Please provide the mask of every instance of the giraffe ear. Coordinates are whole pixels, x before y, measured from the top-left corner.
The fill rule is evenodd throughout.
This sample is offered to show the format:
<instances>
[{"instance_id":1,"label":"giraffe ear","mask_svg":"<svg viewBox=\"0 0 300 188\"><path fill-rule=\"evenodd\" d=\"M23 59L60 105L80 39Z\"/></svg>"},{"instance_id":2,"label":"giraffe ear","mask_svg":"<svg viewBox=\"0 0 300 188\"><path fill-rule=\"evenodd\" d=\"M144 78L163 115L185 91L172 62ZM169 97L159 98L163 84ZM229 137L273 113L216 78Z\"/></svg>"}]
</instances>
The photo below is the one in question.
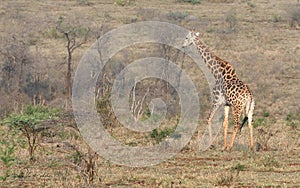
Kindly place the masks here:
<instances>
[{"instance_id":1,"label":"giraffe ear","mask_svg":"<svg viewBox=\"0 0 300 188\"><path fill-rule=\"evenodd\" d=\"M199 32L198 32L194 34L197 36L199 36Z\"/></svg>"}]
</instances>

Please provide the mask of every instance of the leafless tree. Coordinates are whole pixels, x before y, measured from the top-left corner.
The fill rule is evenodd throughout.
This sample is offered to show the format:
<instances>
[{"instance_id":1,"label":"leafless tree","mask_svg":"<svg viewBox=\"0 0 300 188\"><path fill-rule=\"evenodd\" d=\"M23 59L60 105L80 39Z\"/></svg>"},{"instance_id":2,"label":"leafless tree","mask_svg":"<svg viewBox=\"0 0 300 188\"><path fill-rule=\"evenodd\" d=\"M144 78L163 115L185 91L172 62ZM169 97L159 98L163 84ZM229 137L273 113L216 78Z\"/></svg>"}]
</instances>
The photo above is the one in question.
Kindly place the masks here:
<instances>
[{"instance_id":1,"label":"leafless tree","mask_svg":"<svg viewBox=\"0 0 300 188\"><path fill-rule=\"evenodd\" d=\"M25 72L25 67L31 63L31 59L29 51L29 45L22 39L18 39L20 38L14 35L13 36L2 41L2 44L0 50L0 54L4 62L1 72L3 73L1 86L3 87L5 91L11 95L15 95L14 97L19 105L23 103L23 91L25 80L24 82Z\"/></svg>"},{"instance_id":2,"label":"leafless tree","mask_svg":"<svg viewBox=\"0 0 300 188\"><path fill-rule=\"evenodd\" d=\"M60 18L59 22L57 23L57 27L56 27L59 32L63 34L66 40L67 60L67 68L65 80L66 96L66 106L67 110L70 106L70 104L72 93L71 87L72 85L72 59L74 51L80 47L88 42L88 37L90 33L91 29L87 27L87 28L79 26L75 26L68 24L64 24L63 19L64 18Z\"/></svg>"}]
</instances>

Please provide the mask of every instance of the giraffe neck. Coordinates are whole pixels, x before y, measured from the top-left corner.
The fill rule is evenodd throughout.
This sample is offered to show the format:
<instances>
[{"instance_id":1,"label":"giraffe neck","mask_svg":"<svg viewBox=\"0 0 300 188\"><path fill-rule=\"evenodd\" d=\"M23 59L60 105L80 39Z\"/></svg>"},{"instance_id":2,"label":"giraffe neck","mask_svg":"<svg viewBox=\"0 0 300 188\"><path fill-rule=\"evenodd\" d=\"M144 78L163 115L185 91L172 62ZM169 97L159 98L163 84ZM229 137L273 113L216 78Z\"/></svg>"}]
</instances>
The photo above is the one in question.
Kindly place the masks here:
<instances>
[{"instance_id":1,"label":"giraffe neck","mask_svg":"<svg viewBox=\"0 0 300 188\"><path fill-rule=\"evenodd\" d=\"M204 42L199 39L199 37L196 37L195 42L195 44L199 53L203 59L205 63L208 67L216 79L220 77L221 72L219 70L219 66L217 62L215 54L214 54Z\"/></svg>"},{"instance_id":2,"label":"giraffe neck","mask_svg":"<svg viewBox=\"0 0 300 188\"><path fill-rule=\"evenodd\" d=\"M197 48L199 53L203 59L205 63L208 67L213 75L214 75L215 79L220 80L222 77L225 81L229 80L232 80L233 78L238 79L234 69L231 64L221 59L215 55L203 41L198 37L196 37L195 42L195 44Z\"/></svg>"}]
</instances>

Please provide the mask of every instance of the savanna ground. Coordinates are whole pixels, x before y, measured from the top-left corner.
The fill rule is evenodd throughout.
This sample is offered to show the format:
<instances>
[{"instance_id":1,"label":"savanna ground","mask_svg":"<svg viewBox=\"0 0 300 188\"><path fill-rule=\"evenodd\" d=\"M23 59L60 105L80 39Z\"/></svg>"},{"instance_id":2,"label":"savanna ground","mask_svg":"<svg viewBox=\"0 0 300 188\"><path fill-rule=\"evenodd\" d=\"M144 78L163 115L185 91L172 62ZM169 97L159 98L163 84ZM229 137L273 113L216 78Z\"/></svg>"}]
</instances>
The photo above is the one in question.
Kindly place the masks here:
<instances>
[{"instance_id":1,"label":"savanna ground","mask_svg":"<svg viewBox=\"0 0 300 188\"><path fill-rule=\"evenodd\" d=\"M44 122L48 126L37 133L37 146L35 150L34 157L30 158L24 132L8 128L7 124L1 126L1 156L0 167L1 187L223 187L300 187L300 154L299 131L300 111L299 107L300 77L300 4L295 0L260 0L256 1L238 0L227 1L211 0L192 1L168 0L102 1L83 0L71 1L19 1L0 1L1 67L1 116L4 120L11 112L20 113L24 102L30 104L35 93L45 98L47 106L63 109L65 90L64 81L67 58L66 39L57 26L63 22L78 29L77 38L83 38L88 28L92 31L85 43L74 50L72 57L74 71L84 52L97 38L110 30L126 24L149 20L166 21L186 28L199 30L204 40L220 57L231 62L242 80L248 84L253 91L256 101L254 120L254 135L257 151L253 152L248 149L248 128L244 128L238 137L232 152L222 152L222 134L219 134L215 144L216 148L204 152L200 151L197 136L202 134L206 127L205 119L209 108L209 89L204 83L202 73L190 64L183 65L196 85L199 92L205 98L201 103L201 114L197 131L187 146L179 153L170 159L154 166L139 168L117 165L95 154L82 139L72 116L61 109L59 117L52 121ZM107 121L106 128L114 137L131 146L157 143L172 132L178 117L171 117L163 122L163 126L154 132L139 134L126 130L112 118L111 109L104 98L97 103L102 121ZM111 61L113 65L118 65L124 60L126 65L134 60L145 56L156 55L161 51L145 44L118 53ZM16 65L11 69L7 69L8 62L18 63L18 59L9 57L19 57L29 61L20 61L24 66L22 70ZM26 49L22 58L19 51L9 56L8 50L21 49L24 42ZM137 86L142 96L151 82ZM106 67L109 80L114 68L119 69L118 66ZM100 78L99 82L105 85L106 81ZM156 81L156 87L165 85ZM153 94L156 88L149 88ZM140 117L147 116L147 112ZM20 101L19 95L23 96Z\"/></svg>"}]
</instances>

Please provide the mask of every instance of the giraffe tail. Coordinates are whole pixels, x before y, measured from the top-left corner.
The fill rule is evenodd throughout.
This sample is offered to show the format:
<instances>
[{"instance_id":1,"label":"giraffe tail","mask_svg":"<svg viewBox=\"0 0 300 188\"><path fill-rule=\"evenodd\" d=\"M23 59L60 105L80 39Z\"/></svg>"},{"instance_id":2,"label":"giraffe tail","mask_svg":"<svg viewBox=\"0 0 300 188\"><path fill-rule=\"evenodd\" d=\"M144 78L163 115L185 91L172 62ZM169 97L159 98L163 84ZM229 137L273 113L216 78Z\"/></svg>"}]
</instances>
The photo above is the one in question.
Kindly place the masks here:
<instances>
[{"instance_id":1,"label":"giraffe tail","mask_svg":"<svg viewBox=\"0 0 300 188\"><path fill-rule=\"evenodd\" d=\"M239 128L240 133L241 131L241 130L246 122L247 122L249 118L250 120L248 121L252 121L252 117L255 104L255 102L253 98L252 99L252 95L246 104L246 115L243 120Z\"/></svg>"},{"instance_id":2,"label":"giraffe tail","mask_svg":"<svg viewBox=\"0 0 300 188\"><path fill-rule=\"evenodd\" d=\"M246 122L248 121L248 116L245 116L239 128L239 132L241 132L241 130Z\"/></svg>"}]
</instances>

